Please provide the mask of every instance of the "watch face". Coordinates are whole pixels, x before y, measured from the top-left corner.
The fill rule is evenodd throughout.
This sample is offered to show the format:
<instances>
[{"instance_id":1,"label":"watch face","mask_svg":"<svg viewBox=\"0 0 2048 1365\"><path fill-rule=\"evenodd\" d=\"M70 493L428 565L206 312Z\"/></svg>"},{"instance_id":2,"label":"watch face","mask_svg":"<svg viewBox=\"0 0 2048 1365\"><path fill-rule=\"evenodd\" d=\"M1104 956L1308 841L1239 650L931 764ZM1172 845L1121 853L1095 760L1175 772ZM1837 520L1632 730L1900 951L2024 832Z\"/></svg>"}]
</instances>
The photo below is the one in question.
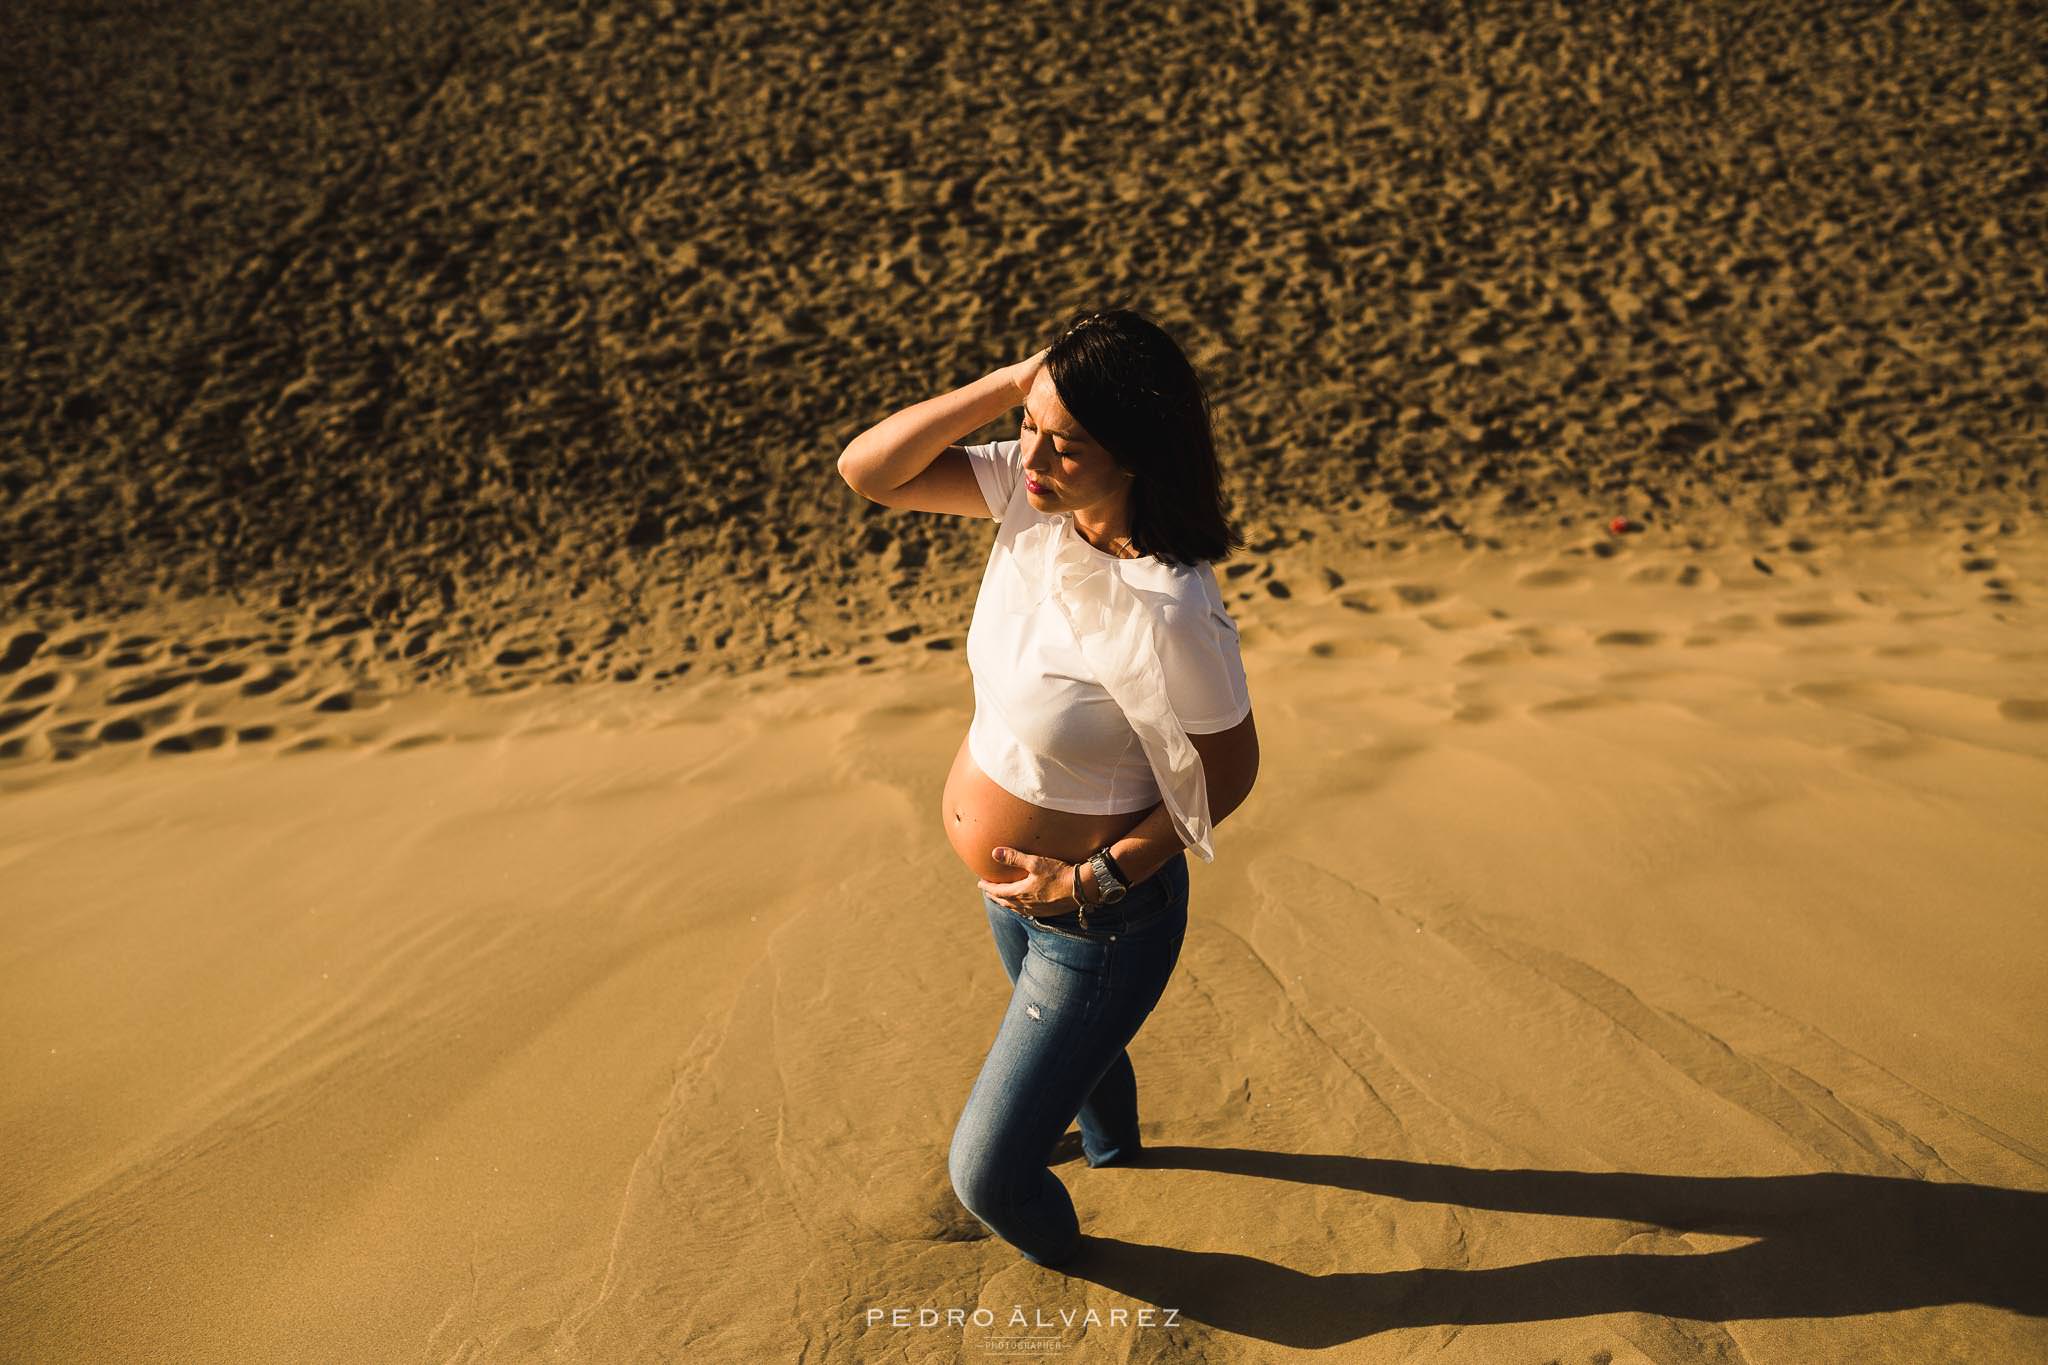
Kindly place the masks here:
<instances>
[{"instance_id":1,"label":"watch face","mask_svg":"<svg viewBox=\"0 0 2048 1365\"><path fill-rule=\"evenodd\" d=\"M1109 869L1107 859L1098 854L1092 861L1103 904L1113 904L1121 900L1129 889Z\"/></svg>"}]
</instances>

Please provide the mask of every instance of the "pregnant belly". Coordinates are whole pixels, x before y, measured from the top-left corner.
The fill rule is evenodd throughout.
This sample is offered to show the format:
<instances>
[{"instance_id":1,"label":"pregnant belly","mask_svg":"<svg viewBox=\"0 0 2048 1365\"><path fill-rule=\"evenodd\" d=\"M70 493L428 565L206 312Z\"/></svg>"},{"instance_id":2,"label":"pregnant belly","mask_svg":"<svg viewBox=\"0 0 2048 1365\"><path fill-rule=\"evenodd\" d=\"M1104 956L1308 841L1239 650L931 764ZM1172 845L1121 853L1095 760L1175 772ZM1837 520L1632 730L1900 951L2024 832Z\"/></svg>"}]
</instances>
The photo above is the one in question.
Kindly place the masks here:
<instances>
[{"instance_id":1,"label":"pregnant belly","mask_svg":"<svg viewBox=\"0 0 2048 1365\"><path fill-rule=\"evenodd\" d=\"M1040 808L1009 793L978 768L964 738L953 762L942 797L942 819L949 842L961 861L975 876L999 883L1019 879L1020 869L992 861L991 850L999 845L1073 862L1114 841L1142 822L1153 808L1106 814L1084 814Z\"/></svg>"}]
</instances>

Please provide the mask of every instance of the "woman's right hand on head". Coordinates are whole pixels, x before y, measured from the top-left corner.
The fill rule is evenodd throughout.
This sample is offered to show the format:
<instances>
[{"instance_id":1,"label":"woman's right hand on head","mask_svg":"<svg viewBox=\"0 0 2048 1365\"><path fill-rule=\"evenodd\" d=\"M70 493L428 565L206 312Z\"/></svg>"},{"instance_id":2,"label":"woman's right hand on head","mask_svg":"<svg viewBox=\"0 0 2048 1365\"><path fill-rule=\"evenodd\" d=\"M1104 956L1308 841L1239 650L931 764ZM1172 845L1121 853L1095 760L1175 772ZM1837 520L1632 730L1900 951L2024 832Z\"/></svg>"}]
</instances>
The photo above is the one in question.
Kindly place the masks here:
<instances>
[{"instance_id":1,"label":"woman's right hand on head","mask_svg":"<svg viewBox=\"0 0 2048 1365\"><path fill-rule=\"evenodd\" d=\"M1029 358L1008 367L1006 371L1014 385L1020 404L1028 395L1050 349L1048 346Z\"/></svg>"}]
</instances>

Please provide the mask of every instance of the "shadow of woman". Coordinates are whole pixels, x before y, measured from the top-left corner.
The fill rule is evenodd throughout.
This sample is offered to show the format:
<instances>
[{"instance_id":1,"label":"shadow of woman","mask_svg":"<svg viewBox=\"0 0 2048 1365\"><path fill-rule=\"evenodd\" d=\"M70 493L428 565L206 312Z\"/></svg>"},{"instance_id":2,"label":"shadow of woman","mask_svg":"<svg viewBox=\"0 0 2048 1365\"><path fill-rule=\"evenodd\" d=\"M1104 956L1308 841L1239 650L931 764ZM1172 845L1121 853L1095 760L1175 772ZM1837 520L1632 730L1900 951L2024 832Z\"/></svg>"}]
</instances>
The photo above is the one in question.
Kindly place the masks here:
<instances>
[{"instance_id":1,"label":"shadow of woman","mask_svg":"<svg viewBox=\"0 0 2048 1365\"><path fill-rule=\"evenodd\" d=\"M1394 1160L1185 1147L1148 1147L1139 1165L1211 1171L1314 1184L1404 1200L1513 1212L1577 1216L1758 1239L1738 1248L1695 1255L1616 1254L1568 1257L1488 1269L1423 1269L1310 1275L1237 1254L1196 1252L1089 1236L1064 1271L1233 1333L1295 1347L1324 1347L1397 1327L1524 1322L1631 1311L1699 1321L1844 1316L1950 1304L1983 1304L2037 1317L2048 1312L2048 1193L1890 1177L1836 1173L1751 1177L1696 1177L1533 1170L1484 1170Z\"/></svg>"}]
</instances>

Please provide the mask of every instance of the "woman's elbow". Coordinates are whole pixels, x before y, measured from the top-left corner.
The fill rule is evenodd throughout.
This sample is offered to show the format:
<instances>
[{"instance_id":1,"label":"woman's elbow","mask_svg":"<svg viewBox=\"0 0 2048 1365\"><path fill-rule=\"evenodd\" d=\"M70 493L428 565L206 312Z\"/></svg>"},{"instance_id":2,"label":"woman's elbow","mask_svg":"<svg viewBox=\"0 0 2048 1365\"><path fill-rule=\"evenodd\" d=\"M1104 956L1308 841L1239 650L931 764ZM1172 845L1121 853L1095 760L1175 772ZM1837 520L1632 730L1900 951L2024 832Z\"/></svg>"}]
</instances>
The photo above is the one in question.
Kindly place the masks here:
<instances>
[{"instance_id":1,"label":"woman's elbow","mask_svg":"<svg viewBox=\"0 0 2048 1365\"><path fill-rule=\"evenodd\" d=\"M849 445L839 455L836 462L836 468L839 475L846 484L856 492L861 492L860 477L861 464L856 451L856 445Z\"/></svg>"},{"instance_id":2,"label":"woman's elbow","mask_svg":"<svg viewBox=\"0 0 2048 1365\"><path fill-rule=\"evenodd\" d=\"M1233 809L1243 806L1248 800L1256 784L1256 772L1255 772L1245 780L1237 796L1237 800L1233 805Z\"/></svg>"},{"instance_id":3,"label":"woman's elbow","mask_svg":"<svg viewBox=\"0 0 2048 1365\"><path fill-rule=\"evenodd\" d=\"M1219 820L1241 807L1249 797L1256 783L1258 767L1257 758L1254 754L1247 764L1234 770L1226 783L1221 784L1224 799L1220 813L1212 818Z\"/></svg>"}]
</instances>

